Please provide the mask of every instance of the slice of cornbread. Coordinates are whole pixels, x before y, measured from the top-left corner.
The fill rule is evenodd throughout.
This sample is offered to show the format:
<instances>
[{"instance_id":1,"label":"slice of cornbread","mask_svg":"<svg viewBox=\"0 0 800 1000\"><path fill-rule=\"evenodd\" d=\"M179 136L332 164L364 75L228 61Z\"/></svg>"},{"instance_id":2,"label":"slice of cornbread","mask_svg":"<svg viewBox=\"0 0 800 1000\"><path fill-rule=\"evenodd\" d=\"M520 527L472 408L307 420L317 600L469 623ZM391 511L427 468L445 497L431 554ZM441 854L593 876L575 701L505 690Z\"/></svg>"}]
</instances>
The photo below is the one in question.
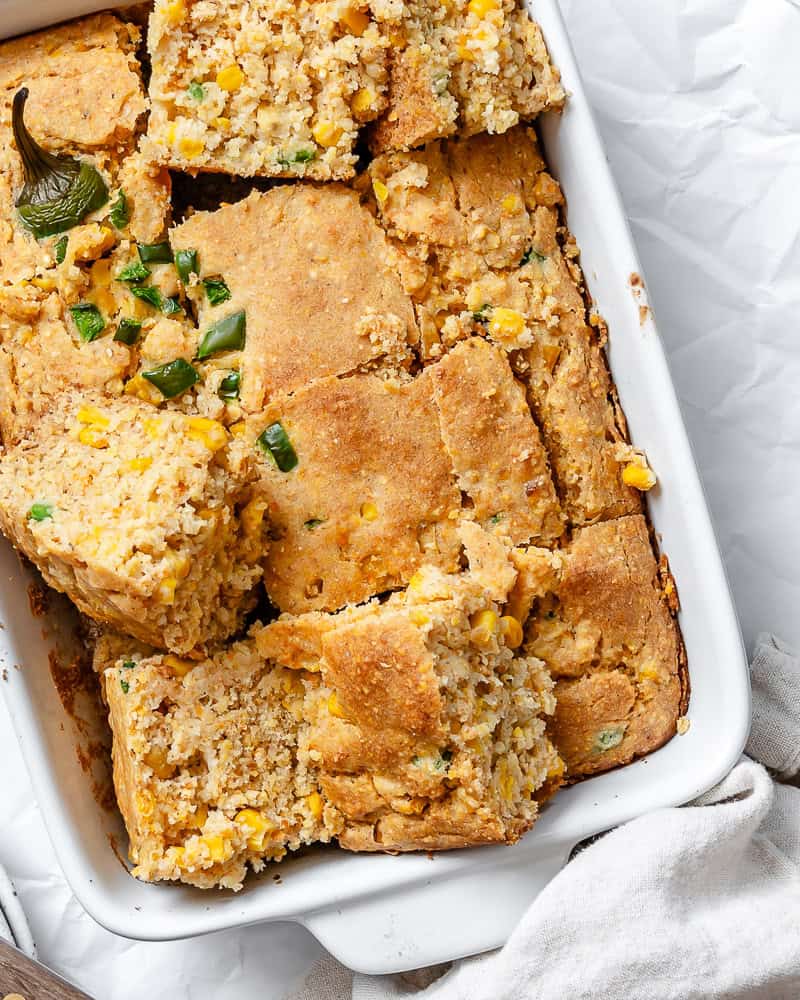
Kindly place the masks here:
<instances>
[{"instance_id":1,"label":"slice of cornbread","mask_svg":"<svg viewBox=\"0 0 800 1000\"><path fill-rule=\"evenodd\" d=\"M356 159L354 143L361 124L376 117L385 105L387 39L370 15L369 5L358 0L254 0L230 0L226 3L156 0L147 35L153 70L149 90L152 106L146 147L154 159L177 169L218 171L243 176L305 177L325 180L353 176Z\"/></svg>"},{"instance_id":2,"label":"slice of cornbread","mask_svg":"<svg viewBox=\"0 0 800 1000\"><path fill-rule=\"evenodd\" d=\"M472 514L480 524L508 536L516 544L533 540L540 544L554 542L563 532L563 519L549 470L547 457L526 401L524 387L515 380L504 351L477 336L460 343L440 361L428 368L435 386L434 395L440 416L443 440L458 478L460 489L470 498Z\"/></svg>"},{"instance_id":3,"label":"slice of cornbread","mask_svg":"<svg viewBox=\"0 0 800 1000\"><path fill-rule=\"evenodd\" d=\"M431 376L425 373L412 380L397 381L368 374L339 379L322 379L288 397L274 401L267 409L247 420L247 432L237 443L258 459L256 495L268 506L273 540L265 566L265 583L272 602L285 611L334 610L392 588L402 587L424 561L451 571L457 568L460 547L455 531L461 500L441 438ZM258 440L270 427L286 436L297 463L283 470Z\"/></svg>"},{"instance_id":4,"label":"slice of cornbread","mask_svg":"<svg viewBox=\"0 0 800 1000\"><path fill-rule=\"evenodd\" d=\"M551 65L540 29L517 0L452 0L439 4L406 0L398 20L386 23L392 45L389 69L388 108L372 130L371 143L374 152L411 148L458 132L467 135L479 132L503 133L522 119L531 119L544 110L561 108L565 97L558 71Z\"/></svg>"},{"instance_id":5,"label":"slice of cornbread","mask_svg":"<svg viewBox=\"0 0 800 1000\"><path fill-rule=\"evenodd\" d=\"M154 646L183 652L209 640L224 638L236 629L260 573L259 562L266 544L261 523L265 507L257 502L247 507L243 484L233 482L225 468L224 452L228 437L222 426L203 418L157 409L136 401L69 396L37 424L37 433L5 451L0 462L0 525L9 538L36 564L49 584L66 593L82 611L101 622L107 622Z\"/></svg>"},{"instance_id":6,"label":"slice of cornbread","mask_svg":"<svg viewBox=\"0 0 800 1000\"><path fill-rule=\"evenodd\" d=\"M297 672L269 664L258 654L252 641L241 641L201 661L167 655L144 658L123 655L105 668L104 682L113 734L114 779L119 803L128 830L133 874L147 881L178 880L202 887L240 888L248 864L256 870L302 844L330 838L322 820L323 806L315 778L298 749L306 685Z\"/></svg>"},{"instance_id":7,"label":"slice of cornbread","mask_svg":"<svg viewBox=\"0 0 800 1000\"><path fill-rule=\"evenodd\" d=\"M664 594L644 517L638 514L577 529L570 543L561 551L532 550L515 554L520 576L508 607L524 619L527 607L532 608L526 627L526 651L542 660L556 679L557 708L551 724L552 736L567 764L567 777L574 778L600 772L626 763L661 746L675 733L676 721L688 700L688 685L679 633Z\"/></svg>"},{"instance_id":8,"label":"slice of cornbread","mask_svg":"<svg viewBox=\"0 0 800 1000\"><path fill-rule=\"evenodd\" d=\"M412 305L400 282L387 241L368 211L359 205L356 194L341 186L291 185L252 195L243 201L211 213L197 213L171 232L175 250L196 250L200 281L190 285L189 292L197 306L201 331L223 316L243 309L246 316L246 342L241 358L240 402L246 410L257 411L278 392L290 392L326 375L348 373L384 359L389 366L408 365L409 347L418 337ZM204 282L212 277L222 279L231 295L222 305L212 306Z\"/></svg>"},{"instance_id":9,"label":"slice of cornbread","mask_svg":"<svg viewBox=\"0 0 800 1000\"><path fill-rule=\"evenodd\" d=\"M7 443L20 438L61 392L73 387L118 395L132 355L128 346L111 338L116 327L108 310L114 299L109 252L134 240L150 244L163 237L169 213L169 177L166 171L149 164L136 150L137 135L146 107L135 51L139 29L103 13L0 44L0 226L0 433ZM15 204L24 183L22 163L11 129L11 103L16 92L26 86L30 92L23 119L34 138L48 153L75 157L96 167L109 189L108 202L65 233L37 240L22 226ZM103 337L82 344L68 310L79 303L95 304L106 323Z\"/></svg>"}]
</instances>

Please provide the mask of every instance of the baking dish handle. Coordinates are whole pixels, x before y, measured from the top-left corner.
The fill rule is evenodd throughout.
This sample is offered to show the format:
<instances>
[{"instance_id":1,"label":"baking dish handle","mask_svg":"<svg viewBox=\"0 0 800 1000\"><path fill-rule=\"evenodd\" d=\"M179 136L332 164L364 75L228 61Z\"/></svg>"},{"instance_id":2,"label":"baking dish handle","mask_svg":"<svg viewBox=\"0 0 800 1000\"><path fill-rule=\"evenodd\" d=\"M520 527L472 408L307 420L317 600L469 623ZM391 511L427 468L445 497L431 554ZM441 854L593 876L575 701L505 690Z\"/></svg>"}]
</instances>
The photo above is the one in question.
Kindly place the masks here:
<instances>
[{"instance_id":1,"label":"baking dish handle","mask_svg":"<svg viewBox=\"0 0 800 1000\"><path fill-rule=\"evenodd\" d=\"M562 868L570 854L570 846L560 846L538 855L523 869L516 863L480 868L471 867L448 878L433 877L423 885L417 885L372 895L338 907L332 907L309 914L300 921L328 951L349 968L362 973L383 974L420 968L484 951L504 944L530 903Z\"/></svg>"}]
</instances>

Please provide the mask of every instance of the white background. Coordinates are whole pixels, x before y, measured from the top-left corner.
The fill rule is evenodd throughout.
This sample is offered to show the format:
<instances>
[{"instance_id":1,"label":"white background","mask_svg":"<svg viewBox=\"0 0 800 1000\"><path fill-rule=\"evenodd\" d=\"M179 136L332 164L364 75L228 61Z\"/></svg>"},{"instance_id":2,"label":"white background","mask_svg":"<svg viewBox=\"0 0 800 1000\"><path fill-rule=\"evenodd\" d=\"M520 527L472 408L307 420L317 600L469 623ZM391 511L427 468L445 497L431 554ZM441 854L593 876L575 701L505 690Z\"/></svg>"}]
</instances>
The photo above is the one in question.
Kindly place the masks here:
<instances>
[{"instance_id":1,"label":"white background","mask_svg":"<svg viewBox=\"0 0 800 1000\"><path fill-rule=\"evenodd\" d=\"M800 649L800 153L800 0L562 0L562 5L642 259L651 302L665 343L731 580L748 649L757 631L770 629ZM258 927L186 943L140 944L116 938L96 926L72 898L57 868L4 707L0 704L0 861L15 880L43 960L101 1000L139 1000L143 995L174 1000L280 999L300 981L321 950L305 931L291 926Z\"/></svg>"}]
</instances>

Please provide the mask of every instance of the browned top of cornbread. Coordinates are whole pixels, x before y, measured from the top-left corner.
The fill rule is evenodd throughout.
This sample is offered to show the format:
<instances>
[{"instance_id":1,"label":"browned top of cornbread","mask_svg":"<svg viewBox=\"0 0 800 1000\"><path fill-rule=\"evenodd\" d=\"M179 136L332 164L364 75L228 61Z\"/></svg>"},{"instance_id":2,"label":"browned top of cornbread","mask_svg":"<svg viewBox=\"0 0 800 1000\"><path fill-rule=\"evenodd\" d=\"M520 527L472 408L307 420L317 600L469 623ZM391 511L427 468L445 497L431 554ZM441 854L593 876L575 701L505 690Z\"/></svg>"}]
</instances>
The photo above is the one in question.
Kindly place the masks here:
<instances>
[{"instance_id":1,"label":"browned top of cornbread","mask_svg":"<svg viewBox=\"0 0 800 1000\"><path fill-rule=\"evenodd\" d=\"M567 774L573 778L618 766L660 746L674 734L676 719L684 709L687 693L679 634L663 591L645 519L639 514L580 528L556 558L540 552L538 565L520 574L538 577L538 592L527 627L527 651L543 660L556 679L557 708L552 725L553 736L567 763Z\"/></svg>"},{"instance_id":2,"label":"browned top of cornbread","mask_svg":"<svg viewBox=\"0 0 800 1000\"><path fill-rule=\"evenodd\" d=\"M243 201L211 213L198 213L171 232L175 249L197 249L201 277L222 276L231 291L231 300L212 308L200 285L195 288L201 329L227 313L244 308L247 318L247 340L241 362L242 378L241 401L245 408L255 412L277 393L297 390L315 378L348 373L379 359L398 366L408 361L409 345L418 338L411 302L403 290L383 233L352 191L337 185L322 187L295 185L275 188L266 194L254 193Z\"/></svg>"}]
</instances>

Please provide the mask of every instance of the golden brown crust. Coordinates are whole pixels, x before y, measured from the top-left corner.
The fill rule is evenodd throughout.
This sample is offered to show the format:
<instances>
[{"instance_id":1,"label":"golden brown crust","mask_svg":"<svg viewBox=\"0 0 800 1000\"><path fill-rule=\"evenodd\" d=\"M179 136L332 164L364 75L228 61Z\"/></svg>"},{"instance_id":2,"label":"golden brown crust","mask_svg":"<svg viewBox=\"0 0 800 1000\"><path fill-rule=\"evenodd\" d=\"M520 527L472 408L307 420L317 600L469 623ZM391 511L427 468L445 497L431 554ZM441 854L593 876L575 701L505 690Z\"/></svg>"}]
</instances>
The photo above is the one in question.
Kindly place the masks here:
<instances>
[{"instance_id":1,"label":"golden brown crust","mask_svg":"<svg viewBox=\"0 0 800 1000\"><path fill-rule=\"evenodd\" d=\"M570 778L615 768L657 748L672 735L683 704L683 682L678 631L661 588L645 520L639 514L578 529L562 554L562 567L549 593L539 597L529 620L527 649L546 663L556 679L557 708L552 724L553 736L566 761Z\"/></svg>"}]
</instances>

